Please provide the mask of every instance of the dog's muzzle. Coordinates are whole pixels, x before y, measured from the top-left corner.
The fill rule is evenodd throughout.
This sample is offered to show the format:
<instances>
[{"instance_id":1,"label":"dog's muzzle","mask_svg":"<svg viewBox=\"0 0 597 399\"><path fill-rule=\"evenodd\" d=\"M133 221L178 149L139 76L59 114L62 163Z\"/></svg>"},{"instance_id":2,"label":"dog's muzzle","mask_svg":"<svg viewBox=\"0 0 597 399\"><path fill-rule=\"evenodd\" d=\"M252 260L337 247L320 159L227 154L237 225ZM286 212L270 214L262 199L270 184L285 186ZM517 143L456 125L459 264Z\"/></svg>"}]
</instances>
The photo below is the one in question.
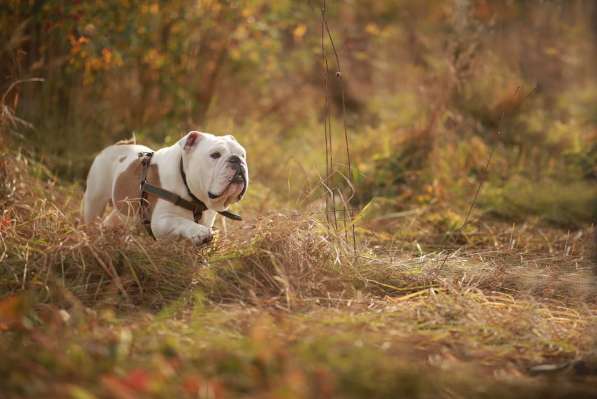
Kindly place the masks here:
<instances>
[{"instance_id":1,"label":"dog's muzzle","mask_svg":"<svg viewBox=\"0 0 597 399\"><path fill-rule=\"evenodd\" d=\"M237 156L233 154L227 161L232 169L235 170L235 173L230 180L229 186L232 184L243 184L243 188L239 196L239 200L243 196L245 192L247 187L246 180L246 171L241 159ZM226 192L228 187L219 194L215 194L208 191L208 197L211 199L216 199L222 196Z\"/></svg>"}]
</instances>

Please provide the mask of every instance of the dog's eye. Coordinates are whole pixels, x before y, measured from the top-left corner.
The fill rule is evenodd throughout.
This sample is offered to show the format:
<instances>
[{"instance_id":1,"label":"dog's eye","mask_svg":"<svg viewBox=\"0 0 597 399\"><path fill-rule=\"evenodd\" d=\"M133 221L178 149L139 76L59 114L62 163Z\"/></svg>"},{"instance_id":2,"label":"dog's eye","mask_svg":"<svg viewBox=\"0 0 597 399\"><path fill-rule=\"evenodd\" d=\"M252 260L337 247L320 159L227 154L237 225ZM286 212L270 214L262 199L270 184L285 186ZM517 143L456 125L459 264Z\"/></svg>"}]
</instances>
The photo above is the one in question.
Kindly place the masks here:
<instances>
[{"instance_id":1,"label":"dog's eye","mask_svg":"<svg viewBox=\"0 0 597 399\"><path fill-rule=\"evenodd\" d=\"M210 154L210 157L214 159L217 159L221 157L221 153L219 152L215 152Z\"/></svg>"}]
</instances>

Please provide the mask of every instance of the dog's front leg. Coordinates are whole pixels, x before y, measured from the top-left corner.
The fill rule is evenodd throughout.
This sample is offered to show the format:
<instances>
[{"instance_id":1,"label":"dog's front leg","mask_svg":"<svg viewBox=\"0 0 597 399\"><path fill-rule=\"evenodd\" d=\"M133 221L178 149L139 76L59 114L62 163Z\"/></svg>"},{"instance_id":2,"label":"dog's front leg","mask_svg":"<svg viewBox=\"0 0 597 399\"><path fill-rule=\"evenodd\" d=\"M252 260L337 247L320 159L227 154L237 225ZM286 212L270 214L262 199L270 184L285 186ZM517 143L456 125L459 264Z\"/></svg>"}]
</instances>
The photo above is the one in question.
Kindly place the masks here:
<instances>
[{"instance_id":1,"label":"dog's front leg","mask_svg":"<svg viewBox=\"0 0 597 399\"><path fill-rule=\"evenodd\" d=\"M154 215L151 222L152 232L157 239L171 237L184 237L196 244L204 244L210 242L212 238L212 232L210 228L183 217L176 215Z\"/></svg>"}]
</instances>

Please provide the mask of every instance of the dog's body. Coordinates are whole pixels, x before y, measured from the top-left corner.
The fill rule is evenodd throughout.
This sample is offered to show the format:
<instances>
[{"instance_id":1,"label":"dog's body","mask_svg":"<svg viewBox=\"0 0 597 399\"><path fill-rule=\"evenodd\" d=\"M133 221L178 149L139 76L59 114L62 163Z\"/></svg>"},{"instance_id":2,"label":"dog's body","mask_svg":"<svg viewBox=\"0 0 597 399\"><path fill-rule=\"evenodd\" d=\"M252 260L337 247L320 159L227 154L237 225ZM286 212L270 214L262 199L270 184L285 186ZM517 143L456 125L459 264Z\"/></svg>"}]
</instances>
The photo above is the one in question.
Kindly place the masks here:
<instances>
[{"instance_id":1,"label":"dog's body","mask_svg":"<svg viewBox=\"0 0 597 399\"><path fill-rule=\"evenodd\" d=\"M147 174L148 183L163 188L187 200L191 199L187 189L207 206L197 224L194 220L193 212L151 195L147 198L152 232L157 239L172 237L185 237L196 243L204 243L211 239L211 228L215 220L216 212L225 210L230 204L239 201L246 191L249 181L245 149L231 136L218 136L192 131L175 144L154 152ZM106 148L95 159L88 174L87 186L83 200L83 218L86 223L91 223L101 217L107 204L111 202L115 207L104 221L107 226L122 222L139 221L138 210L140 195L140 179L142 166L139 153L152 151L149 147L133 144L117 144Z\"/></svg>"}]
</instances>

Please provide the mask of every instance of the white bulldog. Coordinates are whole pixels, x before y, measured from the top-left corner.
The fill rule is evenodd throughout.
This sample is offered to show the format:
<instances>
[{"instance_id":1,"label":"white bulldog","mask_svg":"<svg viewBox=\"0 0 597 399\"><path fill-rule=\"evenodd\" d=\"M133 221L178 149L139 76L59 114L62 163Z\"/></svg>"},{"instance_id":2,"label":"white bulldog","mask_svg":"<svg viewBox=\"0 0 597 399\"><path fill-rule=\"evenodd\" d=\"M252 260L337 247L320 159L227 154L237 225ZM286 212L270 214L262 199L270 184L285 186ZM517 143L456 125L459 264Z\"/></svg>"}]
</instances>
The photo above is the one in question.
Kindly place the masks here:
<instances>
[{"instance_id":1,"label":"white bulldog","mask_svg":"<svg viewBox=\"0 0 597 399\"><path fill-rule=\"evenodd\" d=\"M207 207L196 224L192 211L149 193L146 197L148 203L147 212L152 232L156 239L179 237L187 238L198 244L210 241L212 237L212 228L217 212L225 211L229 205L240 200L246 192L249 180L245 149L231 135L219 136L195 131L191 131L177 143L169 147L160 149L153 154L147 172L147 182L175 194L188 201L193 201L192 194ZM106 148L94 159L87 178L87 185L82 204L82 212L85 223L91 223L101 217L107 204L111 202L114 208L102 223L106 225L139 221L140 182L143 166L139 153L152 151L149 147L133 144L116 144Z\"/></svg>"}]
</instances>

